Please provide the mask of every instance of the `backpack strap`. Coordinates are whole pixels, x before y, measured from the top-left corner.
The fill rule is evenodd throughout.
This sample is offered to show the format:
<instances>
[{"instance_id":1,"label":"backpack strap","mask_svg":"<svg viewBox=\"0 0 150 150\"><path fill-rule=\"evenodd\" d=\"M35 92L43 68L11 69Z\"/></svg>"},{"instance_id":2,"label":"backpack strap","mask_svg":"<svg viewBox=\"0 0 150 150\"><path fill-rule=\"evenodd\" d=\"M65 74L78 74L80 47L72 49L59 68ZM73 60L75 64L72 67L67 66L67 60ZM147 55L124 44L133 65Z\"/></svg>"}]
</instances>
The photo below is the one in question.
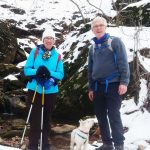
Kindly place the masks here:
<instances>
[{"instance_id":1,"label":"backpack strap","mask_svg":"<svg viewBox=\"0 0 150 150\"><path fill-rule=\"evenodd\" d=\"M39 47L37 45L34 55L34 61L36 57L37 57L39 49Z\"/></svg>"},{"instance_id":2,"label":"backpack strap","mask_svg":"<svg viewBox=\"0 0 150 150\"><path fill-rule=\"evenodd\" d=\"M111 44L113 39L113 36L110 36L107 41L107 45L99 47L102 48L108 47L113 53L114 57L114 62L117 67L117 56L116 49L113 49ZM98 48L95 43L94 46L92 43L92 53L94 57L95 49Z\"/></svg>"},{"instance_id":3,"label":"backpack strap","mask_svg":"<svg viewBox=\"0 0 150 150\"><path fill-rule=\"evenodd\" d=\"M58 54L58 57L56 69L57 69L58 64L61 58L61 54ZM59 86L62 84L61 80L58 80L57 83Z\"/></svg>"},{"instance_id":4,"label":"backpack strap","mask_svg":"<svg viewBox=\"0 0 150 150\"><path fill-rule=\"evenodd\" d=\"M39 50L39 46L37 46L34 54L34 62L38 54ZM59 55L58 53L58 57L57 64L58 64L59 60L60 62L61 57L60 53Z\"/></svg>"},{"instance_id":5,"label":"backpack strap","mask_svg":"<svg viewBox=\"0 0 150 150\"><path fill-rule=\"evenodd\" d=\"M58 64L61 58L61 55L59 53L58 56L56 68L57 69Z\"/></svg>"},{"instance_id":6,"label":"backpack strap","mask_svg":"<svg viewBox=\"0 0 150 150\"><path fill-rule=\"evenodd\" d=\"M58 56L58 63L60 61L61 57L60 53Z\"/></svg>"},{"instance_id":7,"label":"backpack strap","mask_svg":"<svg viewBox=\"0 0 150 150\"><path fill-rule=\"evenodd\" d=\"M102 82L105 82L106 87L105 88L105 93L107 93L108 89L108 85L109 81L116 77L119 77L121 75L117 72L115 72L111 74L105 78L101 79Z\"/></svg>"},{"instance_id":8,"label":"backpack strap","mask_svg":"<svg viewBox=\"0 0 150 150\"><path fill-rule=\"evenodd\" d=\"M108 46L111 51L114 51L111 45L113 38L112 36L108 38L107 42Z\"/></svg>"},{"instance_id":9,"label":"backpack strap","mask_svg":"<svg viewBox=\"0 0 150 150\"><path fill-rule=\"evenodd\" d=\"M111 44L113 39L113 36L112 36L110 37L109 37L107 41L109 48L113 53L114 57L114 62L117 67L117 56L116 49L112 48Z\"/></svg>"}]
</instances>

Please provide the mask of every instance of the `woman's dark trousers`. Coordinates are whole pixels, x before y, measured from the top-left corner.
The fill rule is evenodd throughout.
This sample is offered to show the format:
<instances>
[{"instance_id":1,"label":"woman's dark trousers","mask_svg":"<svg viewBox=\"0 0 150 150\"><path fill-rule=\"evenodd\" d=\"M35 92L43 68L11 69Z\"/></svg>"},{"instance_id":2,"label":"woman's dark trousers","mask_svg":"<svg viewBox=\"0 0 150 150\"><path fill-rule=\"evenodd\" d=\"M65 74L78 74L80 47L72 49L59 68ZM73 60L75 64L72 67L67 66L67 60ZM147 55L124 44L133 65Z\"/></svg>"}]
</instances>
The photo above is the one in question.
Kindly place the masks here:
<instances>
[{"instance_id":1,"label":"woman's dark trousers","mask_svg":"<svg viewBox=\"0 0 150 150\"><path fill-rule=\"evenodd\" d=\"M41 129L41 120L42 100L42 94L37 93L35 99L31 113L30 120L29 140L29 149L37 150L38 149L38 145L40 137ZM43 123L43 140L42 138L43 144L42 142L43 148L41 149L44 149L44 147L48 147L49 145L48 139L49 135L51 119L52 112L54 107L54 103L56 98L56 94L44 94L44 106ZM30 90L28 92L28 100L30 106L33 97L34 91Z\"/></svg>"}]
</instances>

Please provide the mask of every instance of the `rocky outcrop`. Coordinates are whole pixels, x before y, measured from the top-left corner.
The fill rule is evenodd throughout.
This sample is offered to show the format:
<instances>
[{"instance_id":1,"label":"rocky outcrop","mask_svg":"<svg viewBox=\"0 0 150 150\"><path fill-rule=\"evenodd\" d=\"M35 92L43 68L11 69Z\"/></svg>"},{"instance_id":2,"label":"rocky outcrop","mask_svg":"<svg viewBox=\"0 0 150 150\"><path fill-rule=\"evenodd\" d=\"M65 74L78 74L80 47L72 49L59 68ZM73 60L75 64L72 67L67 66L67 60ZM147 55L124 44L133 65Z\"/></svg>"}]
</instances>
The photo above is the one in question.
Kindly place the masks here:
<instances>
[{"instance_id":1,"label":"rocky outcrop","mask_svg":"<svg viewBox=\"0 0 150 150\"><path fill-rule=\"evenodd\" d=\"M62 125L58 124L57 125L51 128L51 130L53 133L54 134L63 134L71 132L72 130L76 128L76 126L67 124L60 124Z\"/></svg>"},{"instance_id":2,"label":"rocky outcrop","mask_svg":"<svg viewBox=\"0 0 150 150\"><path fill-rule=\"evenodd\" d=\"M0 63L0 71L1 77L0 75L1 79L5 77L10 74L16 74L20 72L20 69L15 66L16 65L10 64Z\"/></svg>"},{"instance_id":3,"label":"rocky outcrop","mask_svg":"<svg viewBox=\"0 0 150 150\"><path fill-rule=\"evenodd\" d=\"M135 26L144 26L149 27L150 25L150 2L144 3L142 4L138 3L138 5L134 5L133 1L134 2L138 2L140 0L136 0L132 1L132 5L130 6L131 1L127 0L126 1L125 3L122 3L122 1L118 0L115 3L115 4L119 13L117 14L119 15L114 18L118 21L118 23L117 21L118 25ZM126 7L127 6L129 7Z\"/></svg>"},{"instance_id":4,"label":"rocky outcrop","mask_svg":"<svg viewBox=\"0 0 150 150\"><path fill-rule=\"evenodd\" d=\"M17 50L18 49L17 40L14 36L14 35L10 30L10 26L9 28L10 24L8 23L0 22L0 48L1 55L0 56L0 63L8 63L6 64L12 63L14 62Z\"/></svg>"},{"instance_id":5,"label":"rocky outcrop","mask_svg":"<svg viewBox=\"0 0 150 150\"><path fill-rule=\"evenodd\" d=\"M26 105L26 94L23 90L24 86L25 87L24 83L19 77L21 70L21 69L16 67L15 63L18 63L25 60L26 58L24 51L22 51L17 43L17 39L15 35L16 34L11 31L12 25L6 21L7 22L0 22L0 47L0 112L3 113L7 113L14 114L12 113L24 114L24 112ZM16 79L4 79L9 75L15 76L13 77Z\"/></svg>"}]
</instances>

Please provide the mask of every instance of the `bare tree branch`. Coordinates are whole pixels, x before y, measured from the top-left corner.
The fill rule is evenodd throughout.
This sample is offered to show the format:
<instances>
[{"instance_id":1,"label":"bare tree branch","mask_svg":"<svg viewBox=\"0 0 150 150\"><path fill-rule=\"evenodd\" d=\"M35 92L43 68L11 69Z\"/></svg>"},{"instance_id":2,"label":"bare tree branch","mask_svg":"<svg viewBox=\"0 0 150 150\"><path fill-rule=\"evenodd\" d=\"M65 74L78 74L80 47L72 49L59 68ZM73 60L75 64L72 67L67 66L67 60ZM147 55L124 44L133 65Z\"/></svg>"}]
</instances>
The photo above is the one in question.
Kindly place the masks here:
<instances>
[{"instance_id":1,"label":"bare tree branch","mask_svg":"<svg viewBox=\"0 0 150 150\"><path fill-rule=\"evenodd\" d=\"M121 24L118 22L120 22L122 17L120 17L120 10L118 10L115 4L114 0L112 0L112 4L117 13L116 18L116 25L117 25Z\"/></svg>"},{"instance_id":2,"label":"bare tree branch","mask_svg":"<svg viewBox=\"0 0 150 150\"><path fill-rule=\"evenodd\" d=\"M91 3L90 2L89 0L86 1L90 4L88 5L90 5L99 10L100 12L101 10L102 15L106 17L106 18L110 18L102 11L103 10L97 7Z\"/></svg>"},{"instance_id":3,"label":"bare tree branch","mask_svg":"<svg viewBox=\"0 0 150 150\"><path fill-rule=\"evenodd\" d=\"M75 1L71 0L70 1L76 5L83 19L84 24L86 24L86 21L81 10L79 6Z\"/></svg>"}]
</instances>

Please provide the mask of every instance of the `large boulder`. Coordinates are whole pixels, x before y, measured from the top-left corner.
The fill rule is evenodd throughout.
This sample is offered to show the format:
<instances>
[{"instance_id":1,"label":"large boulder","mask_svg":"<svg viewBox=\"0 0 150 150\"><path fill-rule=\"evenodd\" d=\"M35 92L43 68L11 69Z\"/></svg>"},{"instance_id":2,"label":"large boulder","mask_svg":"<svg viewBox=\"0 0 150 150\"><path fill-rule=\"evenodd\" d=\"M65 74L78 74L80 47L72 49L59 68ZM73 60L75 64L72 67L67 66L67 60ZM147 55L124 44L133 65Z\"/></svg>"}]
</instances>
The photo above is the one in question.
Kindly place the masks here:
<instances>
[{"instance_id":1,"label":"large boulder","mask_svg":"<svg viewBox=\"0 0 150 150\"><path fill-rule=\"evenodd\" d=\"M16 66L12 64L8 64L0 63L0 72L1 76L0 77L3 78L8 75L11 74L16 74L20 72L20 69L16 67Z\"/></svg>"},{"instance_id":2,"label":"large boulder","mask_svg":"<svg viewBox=\"0 0 150 150\"><path fill-rule=\"evenodd\" d=\"M122 3L122 1L118 0L115 3L116 6L118 10L121 10L115 18L117 20L117 24L120 25L133 26L137 26L141 25L149 27L150 25L150 2L145 3L137 5L133 3L132 5L128 5L132 2L128 0L126 0L126 3ZM140 0L136 0L133 2L137 2Z\"/></svg>"},{"instance_id":3,"label":"large boulder","mask_svg":"<svg viewBox=\"0 0 150 150\"><path fill-rule=\"evenodd\" d=\"M89 52L88 46L89 48L89 44L87 41L87 45L79 48L80 53L75 61L72 63L65 62L64 65L65 69L65 77L60 88L60 92L57 99L56 104L56 108L54 112L54 117L58 118L59 119L74 120L78 120L86 115L90 115L95 113L93 113L93 108L92 103L88 100L87 89L88 91L87 78L87 66L83 67L87 60L88 50ZM67 55L71 57L73 57L73 51L76 47L76 44L78 43L73 43L71 47L69 52L65 54L64 58L67 58Z\"/></svg>"},{"instance_id":4,"label":"large boulder","mask_svg":"<svg viewBox=\"0 0 150 150\"><path fill-rule=\"evenodd\" d=\"M10 24L6 22L0 22L0 30L1 28L0 33L0 54L1 52L0 59L0 63L8 63L6 64L12 63L14 62L17 50L18 49L17 40L14 35L15 34L11 32L10 28Z\"/></svg>"},{"instance_id":5,"label":"large boulder","mask_svg":"<svg viewBox=\"0 0 150 150\"><path fill-rule=\"evenodd\" d=\"M0 63L9 64L15 64L20 62L26 60L26 56L24 51L21 49L20 48L17 42L18 33L23 34L21 35L25 35L22 33L26 32L23 30L19 30L18 32L17 27L14 27L16 26L11 24L11 23L12 22L8 20L4 22L0 21L0 30L1 28L0 33ZM29 33L28 34L29 36Z\"/></svg>"}]
</instances>

